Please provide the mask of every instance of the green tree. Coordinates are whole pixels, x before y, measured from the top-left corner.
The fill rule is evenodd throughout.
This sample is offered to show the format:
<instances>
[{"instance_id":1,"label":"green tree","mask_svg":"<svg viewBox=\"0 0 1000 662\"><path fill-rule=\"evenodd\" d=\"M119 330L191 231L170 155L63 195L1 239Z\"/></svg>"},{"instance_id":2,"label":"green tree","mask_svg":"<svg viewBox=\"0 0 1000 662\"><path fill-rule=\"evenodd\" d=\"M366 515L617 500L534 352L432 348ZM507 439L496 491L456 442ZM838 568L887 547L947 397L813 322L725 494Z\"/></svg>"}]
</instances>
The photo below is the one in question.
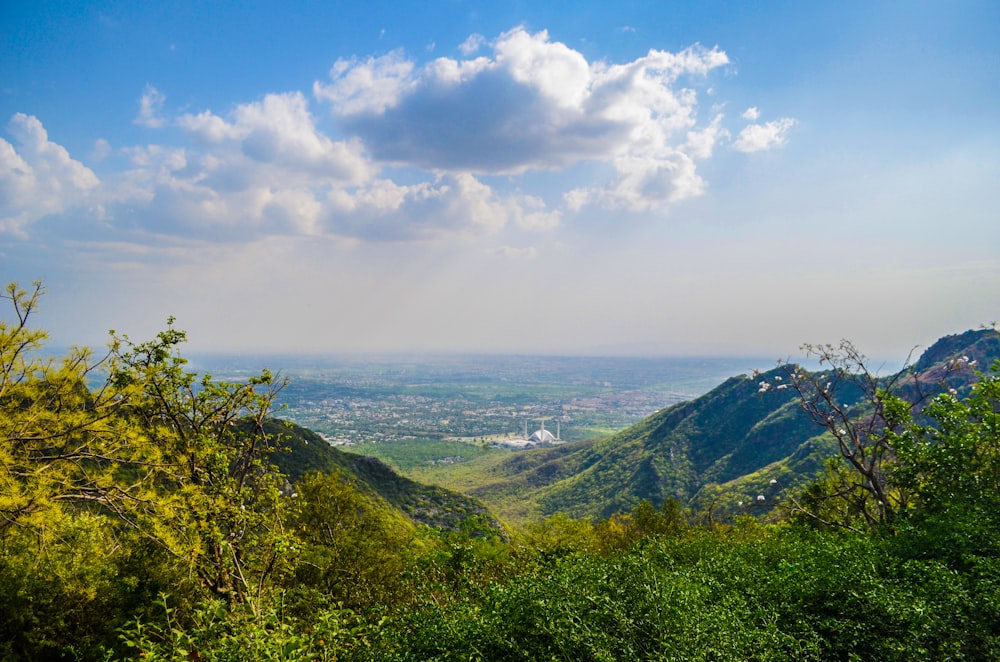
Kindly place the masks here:
<instances>
[{"instance_id":1,"label":"green tree","mask_svg":"<svg viewBox=\"0 0 1000 662\"><path fill-rule=\"evenodd\" d=\"M643 539L658 536L677 536L687 528L686 518L679 503L673 499L666 499L659 510L649 500L642 500L628 513L618 513L605 520L598 522L593 528L599 543L599 547L603 553L610 553L616 550L628 549Z\"/></svg>"},{"instance_id":2,"label":"green tree","mask_svg":"<svg viewBox=\"0 0 1000 662\"><path fill-rule=\"evenodd\" d=\"M39 282L30 291L9 283L2 296L10 305L9 321L0 321L0 530L16 525L48 530L65 507L109 516L113 525L142 534L188 568L190 576L203 587L233 603L259 599L289 545L282 523L284 477L267 461L281 444L277 436L266 432L263 425L284 382L265 371L243 383L220 382L185 369L186 361L176 351L187 335L173 327L173 318L155 340L138 344L113 332L108 355L95 362L87 349L74 349L61 362L42 356L47 334L31 325L44 289Z\"/></svg>"},{"instance_id":3,"label":"green tree","mask_svg":"<svg viewBox=\"0 0 1000 662\"><path fill-rule=\"evenodd\" d=\"M1000 557L1000 361L994 363L990 373L981 374L964 399L951 392L936 396L921 413L918 422L907 418L904 430L891 440L898 456L898 464L892 475L893 480L912 495L911 524L917 528L933 553L946 555L956 560L977 556Z\"/></svg>"},{"instance_id":4,"label":"green tree","mask_svg":"<svg viewBox=\"0 0 1000 662\"><path fill-rule=\"evenodd\" d=\"M862 478L857 474L839 457L832 457L825 462L823 472L808 484L788 496L785 510L790 520L808 527L821 530L834 529L846 529L861 533L866 527L866 521L860 508L865 502L864 498L858 498L865 493L860 484Z\"/></svg>"},{"instance_id":5,"label":"green tree","mask_svg":"<svg viewBox=\"0 0 1000 662\"><path fill-rule=\"evenodd\" d=\"M154 340L134 345L127 336L113 334L108 381L111 392L120 402L132 453L125 471L142 489L139 498L144 505L136 519L137 526L187 565L192 576L204 587L230 603L259 603L270 576L282 566L281 559L289 550L289 537L283 528L284 478L268 461L281 443L277 435L266 433L264 423L271 414L274 399L284 384L267 371L242 383L221 382L185 369L187 361L176 350L186 339L185 333L174 328L172 317Z\"/></svg>"},{"instance_id":6,"label":"green tree","mask_svg":"<svg viewBox=\"0 0 1000 662\"><path fill-rule=\"evenodd\" d=\"M872 529L894 521L898 513L906 508L907 493L889 484L888 469L895 457L892 441L903 428L909 409L919 406L926 397L919 382L904 369L892 377L881 377L869 367L867 357L847 340L837 345L803 345L807 355L816 359L824 370L812 373L794 365L787 365L787 384L797 392L803 410L836 441L840 461L849 469L843 472L835 466L829 468L823 479L822 490L815 485L800 504L811 503L813 508L800 507L797 513L807 517L816 517L817 521L853 527L853 522L843 518L835 518L826 522L818 512L825 508L823 501L830 498L846 503L846 508L837 510L854 515ZM905 386L916 396L907 402L893 394ZM774 385L762 383L761 392L769 390Z\"/></svg>"},{"instance_id":7,"label":"green tree","mask_svg":"<svg viewBox=\"0 0 1000 662\"><path fill-rule=\"evenodd\" d=\"M0 298L9 302L11 314L9 321L0 320L0 497L0 531L13 525L43 527L49 511L61 503L124 514L135 502L134 491L115 480L115 471L121 459L129 454L128 439L121 435L117 417L122 402L106 388L91 392L86 383L104 361L93 361L89 350L75 348L60 362L42 355L47 333L30 325L44 290L40 282L36 282L31 290L23 290L15 283L8 284Z\"/></svg>"},{"instance_id":8,"label":"green tree","mask_svg":"<svg viewBox=\"0 0 1000 662\"><path fill-rule=\"evenodd\" d=\"M294 503L290 520L302 549L295 575L296 585L318 590L330 599L353 608L377 604L392 604L401 596L407 547L413 543L414 526L378 498L362 494L357 487L338 474L311 473L295 486Z\"/></svg>"}]
</instances>

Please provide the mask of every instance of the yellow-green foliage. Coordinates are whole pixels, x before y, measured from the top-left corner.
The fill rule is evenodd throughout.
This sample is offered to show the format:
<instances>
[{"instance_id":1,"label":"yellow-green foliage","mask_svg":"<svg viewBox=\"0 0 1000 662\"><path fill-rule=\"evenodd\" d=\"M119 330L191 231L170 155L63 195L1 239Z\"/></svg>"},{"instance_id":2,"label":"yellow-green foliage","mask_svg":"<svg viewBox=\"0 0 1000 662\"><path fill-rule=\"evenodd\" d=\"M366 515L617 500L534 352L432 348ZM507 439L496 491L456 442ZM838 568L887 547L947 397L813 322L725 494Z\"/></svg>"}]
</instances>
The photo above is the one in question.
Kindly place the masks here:
<instances>
[{"instance_id":1,"label":"yellow-green foliage","mask_svg":"<svg viewBox=\"0 0 1000 662\"><path fill-rule=\"evenodd\" d=\"M131 465L143 488L143 502L134 523L163 544L206 587L229 602L259 601L268 576L282 569L289 542L283 533L282 514L284 503L280 492L281 480L267 462L279 443L263 426L280 386L267 371L245 383L223 383L184 369L186 362L175 350L187 337L172 327L172 319L154 341L133 345L126 336L114 337L107 384L120 401L121 415L127 420L132 437Z\"/></svg>"},{"instance_id":2,"label":"yellow-green foliage","mask_svg":"<svg viewBox=\"0 0 1000 662\"><path fill-rule=\"evenodd\" d=\"M312 473L295 486L290 521L300 545L295 580L298 585L315 589L349 606L392 603L399 600L404 589L403 578L406 553L414 538L414 527L410 522L374 497L365 496L340 475Z\"/></svg>"},{"instance_id":3,"label":"yellow-green foliage","mask_svg":"<svg viewBox=\"0 0 1000 662\"><path fill-rule=\"evenodd\" d=\"M48 334L30 326L32 314L37 307L43 289L38 283L30 292L9 284L0 298L8 301L14 313L12 322L0 321L0 461L4 469L0 474L0 527L41 525L45 522L46 511L61 502L72 501L78 504L125 508L130 495L116 484L114 474L124 454L128 453L128 439L122 436L115 416L119 404L114 394L104 390L93 392L86 385L87 376L95 367L87 350L75 349L61 362L40 355Z\"/></svg>"}]
</instances>

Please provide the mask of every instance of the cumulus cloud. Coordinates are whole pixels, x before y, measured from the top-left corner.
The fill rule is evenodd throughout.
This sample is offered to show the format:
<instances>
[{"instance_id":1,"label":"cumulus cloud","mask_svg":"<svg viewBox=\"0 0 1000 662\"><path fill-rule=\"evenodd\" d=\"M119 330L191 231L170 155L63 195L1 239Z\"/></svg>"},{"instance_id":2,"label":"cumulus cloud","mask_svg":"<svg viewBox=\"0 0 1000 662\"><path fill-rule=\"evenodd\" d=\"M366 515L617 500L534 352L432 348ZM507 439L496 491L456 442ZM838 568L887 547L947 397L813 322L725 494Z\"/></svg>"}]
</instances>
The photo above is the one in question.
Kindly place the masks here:
<instances>
[{"instance_id":1,"label":"cumulus cloud","mask_svg":"<svg viewBox=\"0 0 1000 662\"><path fill-rule=\"evenodd\" d=\"M21 234L27 225L48 215L60 213L73 206L87 204L92 191L101 183L93 171L71 157L65 148L50 141L46 130L36 117L17 113L5 127L14 140L13 144L0 137L0 231Z\"/></svg>"},{"instance_id":2,"label":"cumulus cloud","mask_svg":"<svg viewBox=\"0 0 1000 662\"><path fill-rule=\"evenodd\" d=\"M373 173L372 165L365 159L357 142L334 141L317 129L304 96L299 92L283 94L268 94L261 101L240 105L232 113L228 121L209 112L183 115L178 120L178 125L205 145L227 156L226 165L246 169L245 159L269 166L262 174L279 180L325 178L348 184L358 184L370 178Z\"/></svg>"},{"instance_id":3,"label":"cumulus cloud","mask_svg":"<svg viewBox=\"0 0 1000 662\"><path fill-rule=\"evenodd\" d=\"M152 145L124 150L133 167L116 188L117 210L140 206L147 211L135 222L157 234L180 234L222 239L282 234L324 235L373 241L426 241L491 234L510 223L526 229L544 229L556 226L560 212L547 209L543 200L529 196L500 194L469 173L438 174L428 181L404 185L378 175L378 167L366 157L358 140L335 141L319 131L301 93L266 95L261 101L240 105L224 118L207 111L180 116L175 123L195 140L196 150L166 149Z\"/></svg>"},{"instance_id":4,"label":"cumulus cloud","mask_svg":"<svg viewBox=\"0 0 1000 662\"><path fill-rule=\"evenodd\" d=\"M239 134L234 126L209 111L205 111L196 115L186 114L177 119L177 125L205 144L219 144L227 140L239 139Z\"/></svg>"},{"instance_id":5,"label":"cumulus cloud","mask_svg":"<svg viewBox=\"0 0 1000 662\"><path fill-rule=\"evenodd\" d=\"M695 159L706 159L711 157L715 146L720 139L730 136L729 132L722 126L723 114L718 114L709 125L699 130L689 131L682 151Z\"/></svg>"},{"instance_id":6,"label":"cumulus cloud","mask_svg":"<svg viewBox=\"0 0 1000 662\"><path fill-rule=\"evenodd\" d=\"M749 153L767 150L783 145L787 140L787 136L792 127L797 123L795 119L787 118L781 119L760 124L751 124L742 129L733 143L732 148L737 151Z\"/></svg>"},{"instance_id":7,"label":"cumulus cloud","mask_svg":"<svg viewBox=\"0 0 1000 662\"><path fill-rule=\"evenodd\" d=\"M400 97L406 93L411 84L410 80L415 64L404 57L402 51L396 50L386 55L359 60L338 59L330 70L330 77L333 82L329 85L314 83L313 90L316 98L334 103L338 113L343 115L364 114L381 114L388 108L396 105Z\"/></svg>"},{"instance_id":8,"label":"cumulus cloud","mask_svg":"<svg viewBox=\"0 0 1000 662\"><path fill-rule=\"evenodd\" d=\"M537 231L551 230L560 225L562 214L559 210L550 210L542 199L536 196L512 195L507 198L506 203L510 217L518 227L526 230Z\"/></svg>"},{"instance_id":9,"label":"cumulus cloud","mask_svg":"<svg viewBox=\"0 0 1000 662\"><path fill-rule=\"evenodd\" d=\"M564 201L570 209L577 211L586 205L595 204L611 209L641 212L660 210L672 203L702 194L705 188L705 181L696 171L694 160L682 151L676 150L671 154L658 153L655 157L641 154L623 156L616 159L614 165L619 176L607 186L573 189L565 194Z\"/></svg>"},{"instance_id":10,"label":"cumulus cloud","mask_svg":"<svg viewBox=\"0 0 1000 662\"><path fill-rule=\"evenodd\" d=\"M301 94L266 95L261 101L240 105L224 118L209 112L185 115L171 121L188 133L195 142L187 147L147 144L120 149L129 166L103 183L59 145L51 142L38 119L17 114L7 126L15 144L0 139L0 231L23 234L25 226L44 216L76 210L77 217L97 222L105 230L120 230L136 241L174 236L231 241L278 235L317 235L374 241L427 241L494 234L509 224L528 230L550 229L559 223L560 212L548 209L541 198L498 192L469 173L440 173L425 181L404 185L378 175L378 167L365 157L357 140L335 141L318 130Z\"/></svg>"},{"instance_id":11,"label":"cumulus cloud","mask_svg":"<svg viewBox=\"0 0 1000 662\"><path fill-rule=\"evenodd\" d=\"M170 172L178 171L184 169L187 164L186 150L179 148L167 148L157 145L142 146L125 148L123 151L133 166L144 169L155 169Z\"/></svg>"},{"instance_id":12,"label":"cumulus cloud","mask_svg":"<svg viewBox=\"0 0 1000 662\"><path fill-rule=\"evenodd\" d=\"M426 169L496 174L563 168L585 161L609 163L617 172L616 180L574 196L576 200L644 210L655 209L703 190L703 181L691 171L691 159L710 155L713 144L725 133L716 125L698 128L696 91L679 83L682 78L698 79L729 62L724 51L695 46L676 53L655 50L621 66L589 61L579 52L550 38L545 30L533 34L520 27L500 35L492 44L492 55L462 60L439 58L419 68L398 51L373 59L336 62L330 73L330 83L314 83L316 98L327 103L344 130L358 136L376 160Z\"/></svg>"},{"instance_id":13,"label":"cumulus cloud","mask_svg":"<svg viewBox=\"0 0 1000 662\"><path fill-rule=\"evenodd\" d=\"M328 218L329 231L337 235L358 237L372 241L436 240L456 236L474 236L494 234L511 222L523 222L535 215L536 220L544 214L534 201L500 194L468 173L459 173L452 175L443 175L435 181L403 186L387 180L380 180L356 192L334 191L330 197L333 208Z\"/></svg>"},{"instance_id":14,"label":"cumulus cloud","mask_svg":"<svg viewBox=\"0 0 1000 662\"><path fill-rule=\"evenodd\" d=\"M160 128L164 126L166 121L162 115L162 110L165 100L165 96L151 85L147 84L144 92L139 101L139 112L135 119L133 120L135 124L148 128Z\"/></svg>"},{"instance_id":15,"label":"cumulus cloud","mask_svg":"<svg viewBox=\"0 0 1000 662\"><path fill-rule=\"evenodd\" d=\"M476 33L474 33L458 46L459 52L466 57L478 51L486 44L486 40L484 36Z\"/></svg>"},{"instance_id":16,"label":"cumulus cloud","mask_svg":"<svg viewBox=\"0 0 1000 662\"><path fill-rule=\"evenodd\" d=\"M675 53L655 49L624 64L593 61L543 31L532 33L519 26L490 41L474 34L458 47L462 58L439 57L420 64L399 50L371 57L336 60L326 82L314 82L312 93L329 117L318 123L303 92L270 93L221 113L209 109L172 115L164 112L165 96L147 84L134 123L145 128L175 127L184 138L183 144L145 144L115 149L129 165L101 180L48 138L39 120L18 114L7 127L15 143L0 140L0 229L21 232L35 219L76 209L108 231L127 230L132 238L173 236L226 240L281 235L312 235L370 241L439 241L447 238L497 235L500 231L545 232L563 226L573 213L589 206L660 215L676 202L702 194L708 186L698 169L720 143L748 153L784 144L794 119L757 123L759 112L753 107L741 114L750 123L732 140L716 107L707 118L699 109L699 87L711 72L729 63L723 50L696 45ZM536 196L520 192L518 179L554 169L574 173L549 179L565 183ZM97 162L112 153L107 141L97 141L91 157Z\"/></svg>"}]
</instances>

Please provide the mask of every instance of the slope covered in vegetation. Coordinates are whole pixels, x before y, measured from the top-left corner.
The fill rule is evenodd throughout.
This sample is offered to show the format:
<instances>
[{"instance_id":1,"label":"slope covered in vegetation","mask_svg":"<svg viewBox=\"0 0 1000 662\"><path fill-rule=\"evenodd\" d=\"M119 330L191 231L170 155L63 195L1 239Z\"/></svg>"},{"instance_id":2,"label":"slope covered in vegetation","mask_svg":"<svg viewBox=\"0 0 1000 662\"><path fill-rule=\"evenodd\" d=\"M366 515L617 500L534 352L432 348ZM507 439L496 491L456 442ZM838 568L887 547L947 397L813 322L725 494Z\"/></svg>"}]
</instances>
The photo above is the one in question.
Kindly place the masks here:
<instances>
[{"instance_id":1,"label":"slope covered in vegetation","mask_svg":"<svg viewBox=\"0 0 1000 662\"><path fill-rule=\"evenodd\" d=\"M471 498L440 487L422 484L404 477L378 459L345 452L333 447L315 432L289 422L269 420L264 423L265 431L279 441L281 447L269 456L269 460L293 483L302 479L310 472L338 473L367 495L379 497L406 515L415 523L443 529L458 530L470 517L483 518L499 531L500 525L491 518L485 506Z\"/></svg>"},{"instance_id":2,"label":"slope covered in vegetation","mask_svg":"<svg viewBox=\"0 0 1000 662\"><path fill-rule=\"evenodd\" d=\"M781 413L787 389L796 391L801 409L830 433L838 458L821 478L784 496L795 505L780 522L764 523L745 513L726 523L704 518L668 497L657 507L647 500L602 519L558 514L503 536L482 516L467 517L454 531L415 524L412 514L393 506L425 493L403 481L377 488L385 468L311 448L319 438L272 421L271 404L280 384L267 372L237 384L189 372L177 350L185 335L170 325L152 341L138 343L116 335L104 359L79 350L58 361L44 356L45 334L31 325L41 288L24 292L12 284L2 294L14 311L0 325L0 660L646 660L998 659L1000 646L1000 361L979 373L968 355L933 363L966 383L911 405L869 374L845 372L857 359L849 345L826 355L833 367L821 377L794 372L770 412L760 400L757 422L733 422L693 405L641 429L651 448L685 450L686 465L705 475L726 476L746 439L765 439L767 429L794 430ZM579 460L561 449L524 459L524 468L543 478L546 463ZM713 432L722 425L739 438L714 437L714 451L693 450L692 430ZM663 470L646 456L629 467L637 483L647 485ZM864 406L847 406L833 385L857 388ZM726 383L724 393L741 394L746 378ZM284 472L276 463L284 445L293 448ZM898 386L926 391L918 376Z\"/></svg>"},{"instance_id":3,"label":"slope covered in vegetation","mask_svg":"<svg viewBox=\"0 0 1000 662\"><path fill-rule=\"evenodd\" d=\"M753 503L755 512L774 503L772 498L782 490L809 482L823 469L825 461L836 454L836 442L801 405L801 398L790 378L800 369L793 365L783 365L764 373L733 377L701 397L669 407L611 437L597 441L522 453L491 469L484 486L471 491L488 502L498 495L532 504L541 516L562 512L577 517L606 517L647 500L657 504L671 498L703 509L715 505L717 515L732 516ZM918 362L897 374L881 378L880 383L895 384L900 396L915 402L950 388L967 390L974 373L952 369L963 358L974 365L986 365L1000 357L1000 333L993 329L981 329L941 339L925 351ZM836 394L843 406L865 407L866 394L857 383L842 379ZM812 377L821 383L834 378L830 372L821 372Z\"/></svg>"}]
</instances>

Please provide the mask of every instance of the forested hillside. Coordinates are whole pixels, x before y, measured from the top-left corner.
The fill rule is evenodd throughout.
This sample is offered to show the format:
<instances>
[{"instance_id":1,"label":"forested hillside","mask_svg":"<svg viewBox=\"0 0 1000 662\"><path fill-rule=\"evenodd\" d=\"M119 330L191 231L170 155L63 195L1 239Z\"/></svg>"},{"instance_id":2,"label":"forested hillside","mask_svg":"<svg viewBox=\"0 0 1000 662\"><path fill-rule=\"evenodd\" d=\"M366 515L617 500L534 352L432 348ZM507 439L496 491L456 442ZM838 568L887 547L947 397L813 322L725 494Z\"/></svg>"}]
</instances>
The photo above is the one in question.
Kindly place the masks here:
<instances>
[{"instance_id":1,"label":"forested hillside","mask_svg":"<svg viewBox=\"0 0 1000 662\"><path fill-rule=\"evenodd\" d=\"M345 452L333 447L317 434L292 423L270 419L264 422L264 431L280 441L280 447L270 455L269 459L291 484L301 480L310 472L337 473L366 495L380 498L403 513L416 524L457 531L471 517L480 518L498 531L502 530L501 525L492 518L483 504L471 498L440 487L418 483L399 474L378 459Z\"/></svg>"},{"instance_id":2,"label":"forested hillside","mask_svg":"<svg viewBox=\"0 0 1000 662\"><path fill-rule=\"evenodd\" d=\"M714 506L714 516L729 517L739 513L769 511L783 491L811 482L837 452L837 441L802 405L803 389L796 389L795 374L806 374L796 365L781 365L765 373L733 377L701 397L672 406L609 438L552 449L539 449L515 456L494 468L485 485L473 492L488 500L496 495L533 504L539 515L566 513L576 517L608 517L646 500L659 504L670 498L703 510ZM1000 334L994 329L981 329L943 338L927 349L913 365L866 385L832 369L816 373L809 378L814 383L836 382L836 397L842 406L865 409L879 387L893 385L895 393L916 404L950 388L966 393L974 378L974 371L954 369L961 360L984 367L1000 357ZM817 354L834 348L813 348ZM854 365L861 373L866 366Z\"/></svg>"},{"instance_id":3,"label":"forested hillside","mask_svg":"<svg viewBox=\"0 0 1000 662\"><path fill-rule=\"evenodd\" d=\"M576 518L564 511L514 530L501 530L473 501L401 479L380 464L330 451L314 434L273 421L271 405L283 384L267 371L242 382L221 382L189 370L179 351L186 336L171 323L150 342L114 333L105 355L78 349L59 359L46 355L46 334L35 325L42 287L24 290L13 284L0 295L6 306L0 325L0 660L648 660L998 659L1000 650L1000 363L982 364L997 339L993 329L946 342L973 354L944 351L895 379L872 375L852 345L819 349L827 370L812 375L790 365L757 377L731 379L710 399L672 408L612 440L521 456L521 472L546 487L579 475L588 495L604 493L604 482L646 491L607 505L608 517ZM684 473L719 481L745 470L755 443L766 457L784 458L780 439L804 432L807 422L828 433L833 456L821 476L799 489L780 488L789 507L767 522L747 511L723 522L669 498L696 485ZM626 468L619 483L605 462L610 455Z\"/></svg>"}]
</instances>

